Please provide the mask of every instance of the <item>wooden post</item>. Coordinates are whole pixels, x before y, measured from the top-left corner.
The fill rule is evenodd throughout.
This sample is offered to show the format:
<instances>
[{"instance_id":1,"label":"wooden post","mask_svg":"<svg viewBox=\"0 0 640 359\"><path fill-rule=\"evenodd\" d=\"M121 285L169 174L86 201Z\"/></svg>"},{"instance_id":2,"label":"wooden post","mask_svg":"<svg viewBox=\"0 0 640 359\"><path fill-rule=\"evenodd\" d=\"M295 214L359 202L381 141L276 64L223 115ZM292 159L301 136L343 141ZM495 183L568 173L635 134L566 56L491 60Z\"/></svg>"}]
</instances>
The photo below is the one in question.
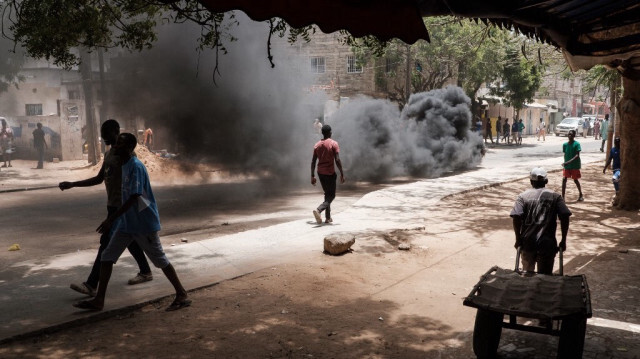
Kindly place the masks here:
<instances>
[{"instance_id":1,"label":"wooden post","mask_svg":"<svg viewBox=\"0 0 640 359\"><path fill-rule=\"evenodd\" d=\"M633 211L640 209L640 182L637 181L640 176L640 168L638 164L640 160L640 148L635 142L640 135L640 80L632 80L627 78L623 78L623 83L624 93L617 106L617 115L620 116L620 128L616 128L617 133L621 139L621 172L619 200L618 208L626 210Z\"/></svg>"},{"instance_id":2,"label":"wooden post","mask_svg":"<svg viewBox=\"0 0 640 359\"><path fill-rule=\"evenodd\" d=\"M92 69L91 66L91 55L84 47L80 52L81 59L80 68L82 79L86 109L87 143L88 141L88 162L94 165L99 161L100 155L98 151L97 140L98 133L95 118L95 111L93 97Z\"/></svg>"}]
</instances>

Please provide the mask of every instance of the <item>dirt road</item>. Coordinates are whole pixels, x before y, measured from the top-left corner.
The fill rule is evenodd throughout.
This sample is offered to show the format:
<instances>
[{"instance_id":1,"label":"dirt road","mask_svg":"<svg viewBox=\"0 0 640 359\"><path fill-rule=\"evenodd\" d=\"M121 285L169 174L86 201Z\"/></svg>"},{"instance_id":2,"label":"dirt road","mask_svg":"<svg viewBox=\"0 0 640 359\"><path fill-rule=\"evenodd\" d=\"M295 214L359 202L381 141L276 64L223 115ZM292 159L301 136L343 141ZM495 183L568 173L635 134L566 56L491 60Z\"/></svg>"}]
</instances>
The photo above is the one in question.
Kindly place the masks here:
<instances>
[{"instance_id":1,"label":"dirt road","mask_svg":"<svg viewBox=\"0 0 640 359\"><path fill-rule=\"evenodd\" d=\"M389 232L359 234L352 252L335 258L318 252L303 253L285 265L265 269L191 293L194 306L177 312L163 312L167 302L157 302L125 314L51 334L5 344L0 349L0 358L106 358L129 357L186 358L208 357L215 358L473 358L471 339L475 311L462 306L462 300L482 273L495 264L508 268L513 265L514 257L512 226L508 214L516 195L530 185L524 180L447 198L436 205L422 227L401 229ZM584 358L637 358L640 354L639 333L633 329L640 321L637 305L640 289L636 285L639 272L638 266L637 213L612 211L610 205L611 184L597 164L584 170L583 184L586 202L568 202L573 213L564 273L583 273L587 275L593 296L594 317L588 324ZM502 358L547 358L555 356L556 338L505 330L499 352ZM411 243L411 251L399 251L398 243ZM560 182L553 180L549 187L558 191Z\"/></svg>"}]
</instances>

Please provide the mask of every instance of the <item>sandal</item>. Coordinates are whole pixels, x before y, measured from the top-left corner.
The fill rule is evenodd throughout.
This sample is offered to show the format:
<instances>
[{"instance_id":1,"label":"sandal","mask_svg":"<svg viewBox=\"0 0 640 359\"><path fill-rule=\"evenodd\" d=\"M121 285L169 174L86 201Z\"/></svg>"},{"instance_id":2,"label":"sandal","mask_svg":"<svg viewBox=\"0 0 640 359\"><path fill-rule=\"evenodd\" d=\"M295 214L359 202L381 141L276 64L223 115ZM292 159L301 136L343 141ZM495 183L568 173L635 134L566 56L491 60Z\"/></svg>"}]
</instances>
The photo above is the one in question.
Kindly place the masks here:
<instances>
[{"instance_id":1,"label":"sandal","mask_svg":"<svg viewBox=\"0 0 640 359\"><path fill-rule=\"evenodd\" d=\"M73 302L73 306L77 308L82 309L94 311L99 311L103 309L103 308L98 306L91 301L88 301L85 300L74 303Z\"/></svg>"},{"instance_id":2,"label":"sandal","mask_svg":"<svg viewBox=\"0 0 640 359\"><path fill-rule=\"evenodd\" d=\"M190 306L192 302L191 300L187 299L179 301L176 299L164 310L167 311L175 311Z\"/></svg>"}]
</instances>

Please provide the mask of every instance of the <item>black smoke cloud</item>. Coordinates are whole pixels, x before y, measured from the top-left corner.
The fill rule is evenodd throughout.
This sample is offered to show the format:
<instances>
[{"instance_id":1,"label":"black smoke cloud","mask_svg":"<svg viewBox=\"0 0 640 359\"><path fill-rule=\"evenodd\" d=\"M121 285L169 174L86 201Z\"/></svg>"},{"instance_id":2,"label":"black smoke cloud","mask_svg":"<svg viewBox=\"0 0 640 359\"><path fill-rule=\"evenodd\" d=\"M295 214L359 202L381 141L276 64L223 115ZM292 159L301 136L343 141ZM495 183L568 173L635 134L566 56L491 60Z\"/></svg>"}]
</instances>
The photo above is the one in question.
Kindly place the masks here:
<instances>
[{"instance_id":1,"label":"black smoke cloud","mask_svg":"<svg viewBox=\"0 0 640 359\"><path fill-rule=\"evenodd\" d=\"M197 55L196 40L199 29L187 24L159 26L159 41L152 49L141 53L125 54L111 60L111 69L116 79L109 91L114 101L113 112L124 118L141 118L159 134L159 145L179 153L182 158L213 163L237 173L250 173L287 178L299 172L304 162L304 168L308 169L311 158L311 147L314 140L312 124L313 119L321 115L325 99L323 94L306 92L313 82L306 59L287 57L285 50L273 48L276 67L272 68L267 58L267 24L252 22L244 16L238 15L240 25L234 28L235 42L227 43L228 53L219 56L219 72L213 81L215 55L211 50Z\"/></svg>"},{"instance_id":2,"label":"black smoke cloud","mask_svg":"<svg viewBox=\"0 0 640 359\"><path fill-rule=\"evenodd\" d=\"M272 69L267 59L267 24L254 22L238 14L239 25L234 33L238 41L228 44L228 54L220 54L219 73L215 85L212 78L215 61L213 52L197 53L195 40L199 30L186 24L159 27L159 42L149 51L117 57L111 60L112 87L108 90L115 106L110 110L122 117L134 118L140 117L159 134L164 133L163 144L186 159L211 162L236 173L255 174L271 179L307 182L313 146L321 137L313 131L312 123L314 118L321 116L326 96L305 91L315 81L308 70L308 59L292 57L283 48L273 47L276 67ZM354 99L326 120L334 127L334 138L340 142L342 158L348 179L380 182L395 176L435 177L447 171L474 167L480 160L481 138L470 131L469 100L459 88L450 88L412 95L407 107L401 113L396 105L384 100Z\"/></svg>"},{"instance_id":3,"label":"black smoke cloud","mask_svg":"<svg viewBox=\"0 0 640 359\"><path fill-rule=\"evenodd\" d=\"M334 138L340 143L342 160L351 178L380 182L395 176L437 177L446 172L473 168L480 163L482 156L482 138L471 129L470 100L459 87L448 87L412 95L407 106L400 112L394 104L387 101L364 98L352 101L332 116L330 124L334 127Z\"/></svg>"}]
</instances>

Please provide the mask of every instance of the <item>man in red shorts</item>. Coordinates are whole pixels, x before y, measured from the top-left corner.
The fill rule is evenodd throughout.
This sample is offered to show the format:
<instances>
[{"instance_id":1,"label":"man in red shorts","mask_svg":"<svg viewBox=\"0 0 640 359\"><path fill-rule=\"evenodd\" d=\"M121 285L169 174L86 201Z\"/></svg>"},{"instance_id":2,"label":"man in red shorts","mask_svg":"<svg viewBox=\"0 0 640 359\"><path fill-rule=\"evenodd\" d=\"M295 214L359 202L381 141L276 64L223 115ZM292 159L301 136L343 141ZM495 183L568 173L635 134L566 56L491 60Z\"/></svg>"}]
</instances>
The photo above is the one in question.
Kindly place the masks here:
<instances>
[{"instance_id":1,"label":"man in red shorts","mask_svg":"<svg viewBox=\"0 0 640 359\"><path fill-rule=\"evenodd\" d=\"M325 223L332 223L330 204L335 197L337 176L335 172L334 161L340 172L340 179L341 183L345 182L342 165L339 156L339 143L331 139L332 131L330 125L323 125L321 131L324 138L315 144L311 166L311 184L315 186L316 182L315 172L316 170L316 162L318 162L317 171L324 193L324 201L317 209L312 212L318 224L322 223L321 213L326 210L325 215Z\"/></svg>"},{"instance_id":2,"label":"man in red shorts","mask_svg":"<svg viewBox=\"0 0 640 359\"><path fill-rule=\"evenodd\" d=\"M579 180L581 177L580 168L581 170L581 163L580 156L581 148L580 143L574 140L576 133L575 129L568 132L569 141L563 144L564 159L563 168L562 197L565 198L565 194L567 179L569 178L573 179L579 191L579 196L578 201L583 201L584 199Z\"/></svg>"}]
</instances>

